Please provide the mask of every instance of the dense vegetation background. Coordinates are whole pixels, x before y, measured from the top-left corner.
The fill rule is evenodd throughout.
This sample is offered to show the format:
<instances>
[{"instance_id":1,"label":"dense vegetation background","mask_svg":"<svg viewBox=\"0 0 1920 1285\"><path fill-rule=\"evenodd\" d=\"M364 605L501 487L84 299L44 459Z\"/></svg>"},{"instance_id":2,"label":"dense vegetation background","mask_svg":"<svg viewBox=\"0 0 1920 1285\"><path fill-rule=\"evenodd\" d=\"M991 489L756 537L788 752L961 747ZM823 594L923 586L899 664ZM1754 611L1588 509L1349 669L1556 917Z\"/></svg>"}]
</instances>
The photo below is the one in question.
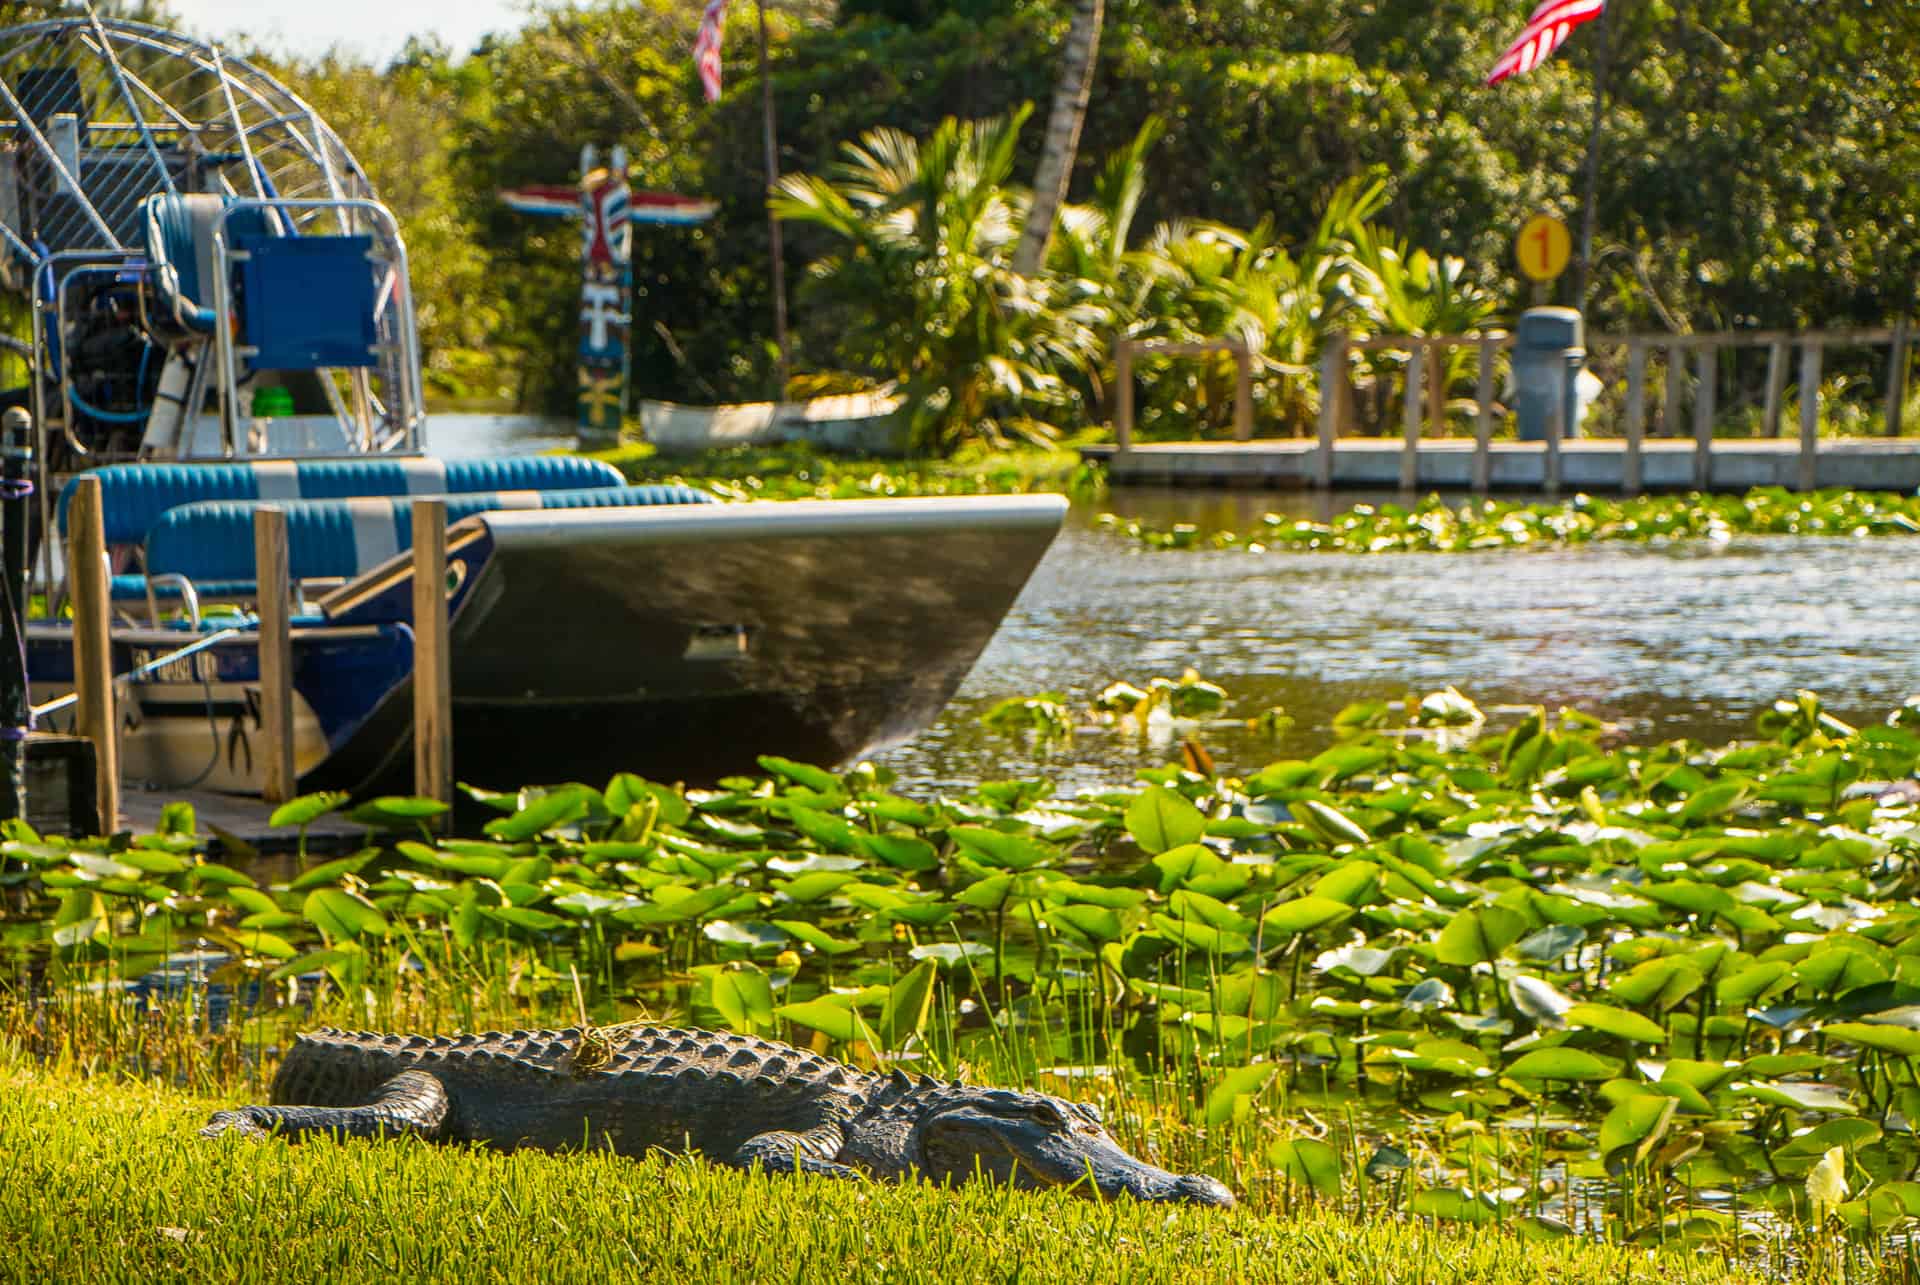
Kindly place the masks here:
<instances>
[{"instance_id":1,"label":"dense vegetation background","mask_svg":"<svg viewBox=\"0 0 1920 1285\"><path fill-rule=\"evenodd\" d=\"M570 225L515 216L495 200L500 187L571 179L581 142L625 143L638 185L715 196L722 212L704 229L641 228L635 237L635 388L643 395L700 401L761 397L774 391L760 106L751 4L734 5L727 36L724 98L710 107L701 97L689 55L701 5L693 0L557 6L471 52L416 44L385 68L322 55L279 65L349 140L410 235L432 384L439 393L563 405L572 387L576 237ZM1131 246L1168 220L1216 221L1300 254L1343 182L1381 180L1375 235L1461 261L1459 285L1504 311L1529 301L1511 268L1511 235L1533 209L1559 209L1575 226L1600 42L1589 25L1540 70L1488 89L1481 78L1527 17L1527 0L1111 0L1070 200L1090 201L1104 166L1156 118L1165 131L1146 153ZM1610 0L1610 89L1590 311L1594 325L1656 328L1876 324L1912 307L1920 264L1920 10L1906 0ZM1038 104L1014 145L1008 185L1030 183L1070 5L1061 0L777 0L769 5L782 171L826 172L844 144L881 125L925 140L945 117L996 118ZM798 372L847 368L844 310L806 283L807 265L848 248L829 228L796 222L786 236Z\"/></svg>"}]
</instances>

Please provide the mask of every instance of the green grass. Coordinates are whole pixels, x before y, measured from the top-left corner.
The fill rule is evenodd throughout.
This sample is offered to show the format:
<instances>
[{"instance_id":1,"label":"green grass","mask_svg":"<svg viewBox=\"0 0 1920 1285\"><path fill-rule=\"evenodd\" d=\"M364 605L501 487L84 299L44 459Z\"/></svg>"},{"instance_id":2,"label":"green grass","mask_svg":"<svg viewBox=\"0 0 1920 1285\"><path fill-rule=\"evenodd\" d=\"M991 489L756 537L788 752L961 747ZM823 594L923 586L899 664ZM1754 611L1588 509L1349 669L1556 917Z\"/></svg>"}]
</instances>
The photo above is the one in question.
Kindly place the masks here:
<instances>
[{"instance_id":1,"label":"green grass","mask_svg":"<svg viewBox=\"0 0 1920 1285\"><path fill-rule=\"evenodd\" d=\"M1090 1202L1056 1194L973 1186L956 1190L745 1175L681 1157L635 1161L601 1155L501 1154L404 1142L376 1145L200 1139L195 1130L221 1102L140 1083L85 1077L0 1051L0 1277L21 1280L305 1280L391 1276L423 1280L902 1281L1028 1280L1441 1282L1687 1283L1760 1279L1713 1259L1573 1242L1528 1243L1494 1229L1439 1230L1412 1220L1362 1223L1311 1206L1291 1217Z\"/></svg>"},{"instance_id":2,"label":"green grass","mask_svg":"<svg viewBox=\"0 0 1920 1285\"><path fill-rule=\"evenodd\" d=\"M828 499L1021 493L1059 490L1090 499L1104 489L1104 472L1099 466L1083 464L1075 450L964 451L949 459L894 459L836 456L802 445L718 448L693 455L661 455L648 443L626 442L588 455L617 467L630 483L680 482L731 499Z\"/></svg>"}]
</instances>

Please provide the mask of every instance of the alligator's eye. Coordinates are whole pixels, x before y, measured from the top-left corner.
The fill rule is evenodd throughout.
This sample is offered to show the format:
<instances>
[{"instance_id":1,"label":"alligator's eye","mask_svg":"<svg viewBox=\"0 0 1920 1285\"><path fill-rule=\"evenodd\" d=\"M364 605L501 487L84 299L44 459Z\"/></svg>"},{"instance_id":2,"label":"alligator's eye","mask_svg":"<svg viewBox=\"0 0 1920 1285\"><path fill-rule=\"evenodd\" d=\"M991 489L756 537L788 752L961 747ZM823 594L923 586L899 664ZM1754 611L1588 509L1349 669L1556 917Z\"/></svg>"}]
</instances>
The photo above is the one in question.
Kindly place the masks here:
<instances>
[{"instance_id":1,"label":"alligator's eye","mask_svg":"<svg viewBox=\"0 0 1920 1285\"><path fill-rule=\"evenodd\" d=\"M1031 1117L1044 1128L1064 1128L1066 1122L1061 1112L1050 1102L1041 1099L1030 1108Z\"/></svg>"},{"instance_id":2,"label":"alligator's eye","mask_svg":"<svg viewBox=\"0 0 1920 1285\"><path fill-rule=\"evenodd\" d=\"M1102 1111L1097 1105L1090 1103L1082 1103L1077 1105L1078 1111L1094 1125L1104 1125L1104 1117Z\"/></svg>"}]
</instances>

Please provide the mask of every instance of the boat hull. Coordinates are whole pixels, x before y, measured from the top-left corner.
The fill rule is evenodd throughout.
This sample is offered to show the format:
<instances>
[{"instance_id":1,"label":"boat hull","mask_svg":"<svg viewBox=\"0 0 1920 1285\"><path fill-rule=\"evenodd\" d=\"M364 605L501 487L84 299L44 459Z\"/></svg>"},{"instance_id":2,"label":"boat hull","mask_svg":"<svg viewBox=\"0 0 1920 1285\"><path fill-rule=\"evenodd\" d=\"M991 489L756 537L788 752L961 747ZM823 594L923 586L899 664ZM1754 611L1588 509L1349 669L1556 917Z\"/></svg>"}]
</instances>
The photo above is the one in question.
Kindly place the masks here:
<instances>
[{"instance_id":1,"label":"boat hull","mask_svg":"<svg viewBox=\"0 0 1920 1285\"><path fill-rule=\"evenodd\" d=\"M933 721L970 670L1056 533L1067 505L1056 495L487 513L450 533L453 768L459 780L498 789L571 780L599 783L620 770L668 781L706 782L753 769L765 753L836 766L908 737ZM410 562L400 557L323 601L326 623L294 633L301 789L343 789L359 794L411 792L412 659ZM225 748L259 737L257 664L249 634L196 669L132 685L136 714L122 720L124 737L166 742L169 753L127 753L128 763L166 763L162 785L220 745L221 770L208 787L258 790L257 753L238 757ZM209 672L220 684L219 719L206 714Z\"/></svg>"}]
</instances>

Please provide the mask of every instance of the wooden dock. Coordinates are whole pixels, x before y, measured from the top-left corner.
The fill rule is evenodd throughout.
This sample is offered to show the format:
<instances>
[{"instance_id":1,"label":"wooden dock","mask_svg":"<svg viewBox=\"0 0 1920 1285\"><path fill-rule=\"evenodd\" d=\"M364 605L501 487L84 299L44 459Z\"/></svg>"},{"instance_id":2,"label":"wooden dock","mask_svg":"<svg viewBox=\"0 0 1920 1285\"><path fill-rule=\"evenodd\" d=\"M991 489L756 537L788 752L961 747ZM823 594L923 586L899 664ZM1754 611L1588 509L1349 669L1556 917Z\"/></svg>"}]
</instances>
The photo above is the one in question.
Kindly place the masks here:
<instances>
[{"instance_id":1,"label":"wooden dock","mask_svg":"<svg viewBox=\"0 0 1920 1285\"><path fill-rule=\"evenodd\" d=\"M290 852L299 846L299 831L292 826L273 830L267 822L275 806L259 798L201 790L150 790L128 787L120 795L120 827L139 834L157 829L163 809L170 803L188 803L194 807L196 829L203 835L227 835L263 853ZM308 826L306 847L310 853L349 851L362 846L368 830L331 813Z\"/></svg>"},{"instance_id":2,"label":"wooden dock","mask_svg":"<svg viewBox=\"0 0 1920 1285\"><path fill-rule=\"evenodd\" d=\"M1082 448L1083 458L1105 462L1111 483L1291 489L1320 485L1321 443L1311 438L1248 441L1137 443L1127 450L1104 444ZM1725 439L1712 441L1703 487L1693 438L1646 438L1640 450L1640 490L1701 490L1737 492L1760 486L1800 486L1803 448L1796 439ZM1909 491L1920 487L1920 439L1884 438L1822 438L1814 462L1814 487ZM1399 438L1343 437L1332 443L1331 484L1334 489L1405 489L1407 444ZM1573 439L1559 444L1559 491L1623 492L1635 489L1627 484L1628 445L1621 439ZM1465 490L1473 488L1476 444L1473 438L1421 438L1413 454L1413 490ZM1541 442L1495 441L1488 445L1488 486L1497 491L1549 491L1547 446Z\"/></svg>"}]
</instances>

